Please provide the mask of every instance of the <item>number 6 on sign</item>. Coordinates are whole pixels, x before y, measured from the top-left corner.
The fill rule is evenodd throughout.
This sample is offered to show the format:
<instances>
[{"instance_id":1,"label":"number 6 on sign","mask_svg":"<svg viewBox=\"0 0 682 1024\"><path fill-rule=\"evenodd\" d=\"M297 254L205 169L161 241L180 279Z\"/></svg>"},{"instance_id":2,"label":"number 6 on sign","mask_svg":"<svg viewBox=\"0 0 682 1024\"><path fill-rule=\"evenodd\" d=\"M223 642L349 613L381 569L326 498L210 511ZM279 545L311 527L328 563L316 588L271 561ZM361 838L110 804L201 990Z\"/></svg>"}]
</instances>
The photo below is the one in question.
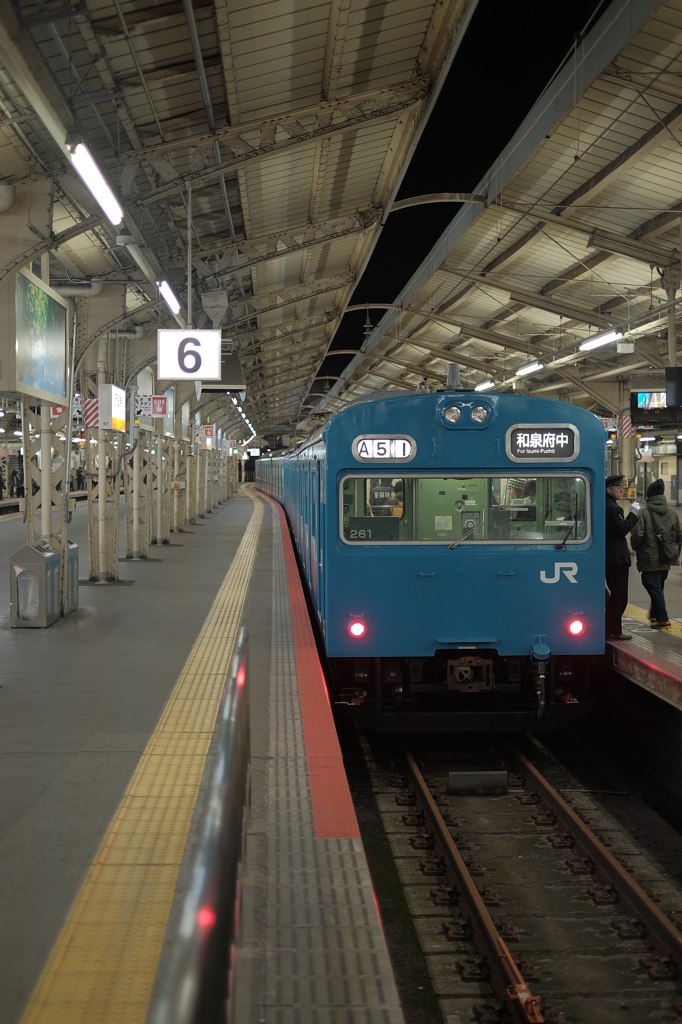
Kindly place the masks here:
<instances>
[{"instance_id":1,"label":"number 6 on sign","mask_svg":"<svg viewBox=\"0 0 682 1024\"><path fill-rule=\"evenodd\" d=\"M221 332L217 330L158 330L157 335L157 354L158 358L157 371L157 380L179 380L183 379L209 381L221 379Z\"/></svg>"}]
</instances>

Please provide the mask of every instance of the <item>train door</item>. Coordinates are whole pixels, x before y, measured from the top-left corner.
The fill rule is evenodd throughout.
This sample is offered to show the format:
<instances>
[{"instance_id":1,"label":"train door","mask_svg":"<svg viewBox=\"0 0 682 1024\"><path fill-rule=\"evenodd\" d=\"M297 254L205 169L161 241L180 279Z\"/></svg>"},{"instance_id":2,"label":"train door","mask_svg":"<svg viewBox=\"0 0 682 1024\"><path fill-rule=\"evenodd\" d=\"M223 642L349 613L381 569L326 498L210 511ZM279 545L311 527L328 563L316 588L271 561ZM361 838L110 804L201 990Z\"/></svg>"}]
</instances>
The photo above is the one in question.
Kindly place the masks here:
<instances>
[{"instance_id":1,"label":"train door","mask_svg":"<svg viewBox=\"0 0 682 1024\"><path fill-rule=\"evenodd\" d=\"M310 525L311 521L310 512L310 462L306 460L305 464L304 483L304 544L303 559L305 576L310 584Z\"/></svg>"},{"instance_id":2,"label":"train door","mask_svg":"<svg viewBox=\"0 0 682 1024\"><path fill-rule=\"evenodd\" d=\"M327 541L326 532L326 516L327 512L326 495L326 460L319 463L319 482L320 494L318 536L318 566L319 570L318 581L318 601L319 617L323 635L326 631L326 603L325 570L326 548Z\"/></svg>"},{"instance_id":3,"label":"train door","mask_svg":"<svg viewBox=\"0 0 682 1024\"><path fill-rule=\"evenodd\" d=\"M315 607L318 607L318 558L319 522L318 518L319 502L319 480L318 463L315 459L311 464L311 525L310 548L310 572L311 586Z\"/></svg>"}]
</instances>

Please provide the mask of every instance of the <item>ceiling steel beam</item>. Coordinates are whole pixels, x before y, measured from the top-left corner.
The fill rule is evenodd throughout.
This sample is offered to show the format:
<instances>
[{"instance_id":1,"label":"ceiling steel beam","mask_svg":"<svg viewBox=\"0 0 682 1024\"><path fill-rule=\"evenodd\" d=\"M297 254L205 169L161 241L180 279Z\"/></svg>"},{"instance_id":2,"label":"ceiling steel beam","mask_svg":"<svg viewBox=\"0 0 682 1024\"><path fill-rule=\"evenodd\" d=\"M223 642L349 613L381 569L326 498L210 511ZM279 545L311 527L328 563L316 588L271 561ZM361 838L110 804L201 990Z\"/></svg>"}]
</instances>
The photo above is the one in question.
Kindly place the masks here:
<instances>
[{"instance_id":1,"label":"ceiling steel beam","mask_svg":"<svg viewBox=\"0 0 682 1024\"><path fill-rule=\"evenodd\" d=\"M241 360L242 368L246 371L262 370L266 371L272 367L285 362L291 363L293 359L303 356L307 356L309 361L313 360L319 357L320 349L324 342L322 338L320 341L312 346L304 346L292 349L288 354L271 359L267 356L265 360L258 358L257 362L249 364L243 359Z\"/></svg>"},{"instance_id":2,"label":"ceiling steel beam","mask_svg":"<svg viewBox=\"0 0 682 1024\"><path fill-rule=\"evenodd\" d=\"M233 303L229 309L231 318L225 327L228 332L233 326L241 322L266 313L281 309L289 305L309 300L321 295L347 287L354 283L354 276L350 274L342 274L323 279L309 284L304 284L287 288L282 288L265 295L254 295Z\"/></svg>"},{"instance_id":3,"label":"ceiling steel beam","mask_svg":"<svg viewBox=\"0 0 682 1024\"><path fill-rule=\"evenodd\" d=\"M631 167L642 160L660 145L662 139L668 137L668 130L673 131L682 124L682 106L677 106L664 116L635 142L592 176L555 206L551 213L558 217L571 208L578 207L587 202L608 186ZM483 273L488 274L498 269L518 256L523 249L540 235L540 226L547 221L540 218L540 224L530 230L506 250L485 266Z\"/></svg>"},{"instance_id":4,"label":"ceiling steel beam","mask_svg":"<svg viewBox=\"0 0 682 1024\"><path fill-rule=\"evenodd\" d=\"M654 263L663 266L669 266L675 261L679 262L680 254L679 250L636 239L633 235L624 235L581 223L569 217L564 217L551 213L543 213L531 208L524 209L522 204L511 204L510 208L533 220L547 224L553 224L588 237L587 245L615 255L623 256L648 264Z\"/></svg>"},{"instance_id":5,"label":"ceiling steel beam","mask_svg":"<svg viewBox=\"0 0 682 1024\"><path fill-rule=\"evenodd\" d=\"M363 232L379 221L382 212L380 208L374 207L364 211L354 211L349 214L318 223L311 223L251 239L247 239L193 251L196 259L205 259L218 255L222 256L219 263L210 267L212 275L230 274L251 268L264 262L293 254L323 243L328 243ZM184 261L176 260L174 266L185 266Z\"/></svg>"},{"instance_id":6,"label":"ceiling steel beam","mask_svg":"<svg viewBox=\"0 0 682 1024\"><path fill-rule=\"evenodd\" d=\"M486 286L504 291L510 291L510 301L525 306L539 309L589 325L600 326L600 321L610 325L611 321L607 319L598 310L591 310L554 300L536 292L526 291L512 285L506 284L498 279L476 274L465 274L466 278L480 286Z\"/></svg>"},{"instance_id":7,"label":"ceiling steel beam","mask_svg":"<svg viewBox=\"0 0 682 1024\"><path fill-rule=\"evenodd\" d=\"M380 120L397 116L423 99L427 94L429 83L428 78L420 77L394 86L344 99L320 104L263 121L222 128L212 133L200 133L146 147L142 156L156 168L172 176L167 183L147 192L138 200L138 204L145 205L174 194L190 185L195 188L248 162L325 137L330 137ZM169 161L164 161L164 155L192 148L209 148L215 140L225 147L227 158L219 165L180 175ZM140 161L140 154L134 151L120 156L120 161Z\"/></svg>"},{"instance_id":8,"label":"ceiling steel beam","mask_svg":"<svg viewBox=\"0 0 682 1024\"><path fill-rule=\"evenodd\" d=\"M230 333L233 340L237 341L248 338L252 340L252 344L239 346L239 352L246 355L256 352L260 352L263 346L269 346L280 344L287 339L303 333L327 327L341 316L337 309L333 308L300 320L285 321L283 324L257 330L246 330Z\"/></svg>"}]
</instances>

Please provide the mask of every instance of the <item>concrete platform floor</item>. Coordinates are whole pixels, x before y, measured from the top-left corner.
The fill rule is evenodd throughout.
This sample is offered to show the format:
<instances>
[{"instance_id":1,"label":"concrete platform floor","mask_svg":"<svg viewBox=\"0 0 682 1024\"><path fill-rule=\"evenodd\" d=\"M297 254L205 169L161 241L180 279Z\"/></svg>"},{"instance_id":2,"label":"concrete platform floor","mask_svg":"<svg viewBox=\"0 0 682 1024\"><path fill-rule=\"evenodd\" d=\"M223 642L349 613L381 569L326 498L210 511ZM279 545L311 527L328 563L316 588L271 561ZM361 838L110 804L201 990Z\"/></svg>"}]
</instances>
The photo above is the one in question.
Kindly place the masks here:
<instances>
[{"instance_id":1,"label":"concrete platform floor","mask_svg":"<svg viewBox=\"0 0 682 1024\"><path fill-rule=\"evenodd\" d=\"M79 611L43 630L9 628L9 556L25 543L25 528L19 515L0 519L0 1024L16 1024L87 869L227 571L254 507L249 498L238 496L181 534L172 534L172 544L152 548L150 561L119 563L121 584L81 587ZM80 579L87 579L87 508L77 507L68 535L80 546Z\"/></svg>"}]
</instances>

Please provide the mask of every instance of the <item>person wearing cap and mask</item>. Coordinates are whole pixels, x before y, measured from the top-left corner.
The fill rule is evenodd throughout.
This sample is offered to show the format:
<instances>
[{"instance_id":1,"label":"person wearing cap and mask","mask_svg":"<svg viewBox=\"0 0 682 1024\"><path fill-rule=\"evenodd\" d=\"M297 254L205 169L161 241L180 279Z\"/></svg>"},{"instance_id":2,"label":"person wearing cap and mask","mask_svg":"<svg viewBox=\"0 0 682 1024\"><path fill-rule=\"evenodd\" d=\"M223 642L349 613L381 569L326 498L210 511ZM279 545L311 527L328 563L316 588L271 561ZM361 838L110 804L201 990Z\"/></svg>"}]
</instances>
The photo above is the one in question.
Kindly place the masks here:
<instances>
[{"instance_id":1,"label":"person wearing cap and mask","mask_svg":"<svg viewBox=\"0 0 682 1024\"><path fill-rule=\"evenodd\" d=\"M626 484L623 474L615 474L606 478L606 562L605 571L607 587L610 593L606 608L606 634L608 639L628 640L632 638L630 634L622 632L622 617L628 602L628 577L631 560L626 538L635 525L640 507L639 503L634 502L627 517L618 503L622 498Z\"/></svg>"},{"instance_id":2,"label":"person wearing cap and mask","mask_svg":"<svg viewBox=\"0 0 682 1024\"><path fill-rule=\"evenodd\" d=\"M671 562L662 562L657 535L664 531L676 534L678 539L682 538L682 530L677 513L668 506L665 496L665 488L663 479L657 479L647 488L645 509L640 515L632 531L631 538L632 546L636 553L637 569L641 574L642 583L649 595L651 603L649 617L652 628L665 628L671 624L666 607L664 595L664 585L671 564L679 564L679 558Z\"/></svg>"}]
</instances>

